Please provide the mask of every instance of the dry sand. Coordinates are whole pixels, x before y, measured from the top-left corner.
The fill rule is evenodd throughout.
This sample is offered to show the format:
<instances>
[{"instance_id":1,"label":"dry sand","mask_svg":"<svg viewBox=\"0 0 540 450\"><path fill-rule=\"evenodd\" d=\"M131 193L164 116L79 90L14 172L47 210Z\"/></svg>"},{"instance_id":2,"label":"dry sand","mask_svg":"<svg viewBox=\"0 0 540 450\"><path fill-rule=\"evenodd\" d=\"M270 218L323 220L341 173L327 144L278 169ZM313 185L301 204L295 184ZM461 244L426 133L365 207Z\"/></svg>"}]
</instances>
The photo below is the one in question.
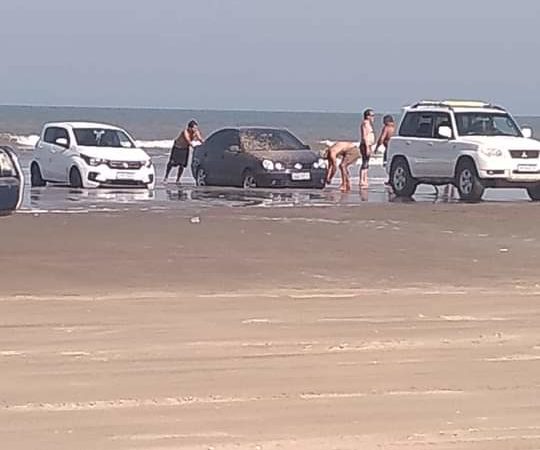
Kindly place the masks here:
<instances>
[{"instance_id":1,"label":"dry sand","mask_svg":"<svg viewBox=\"0 0 540 450\"><path fill-rule=\"evenodd\" d=\"M537 232L540 210L534 203L509 205L367 205L355 208L256 209L210 209L201 211L78 215L18 215L0 219L0 447L4 449L143 449L147 450L190 449L436 449L540 449L540 242Z\"/></svg>"}]
</instances>

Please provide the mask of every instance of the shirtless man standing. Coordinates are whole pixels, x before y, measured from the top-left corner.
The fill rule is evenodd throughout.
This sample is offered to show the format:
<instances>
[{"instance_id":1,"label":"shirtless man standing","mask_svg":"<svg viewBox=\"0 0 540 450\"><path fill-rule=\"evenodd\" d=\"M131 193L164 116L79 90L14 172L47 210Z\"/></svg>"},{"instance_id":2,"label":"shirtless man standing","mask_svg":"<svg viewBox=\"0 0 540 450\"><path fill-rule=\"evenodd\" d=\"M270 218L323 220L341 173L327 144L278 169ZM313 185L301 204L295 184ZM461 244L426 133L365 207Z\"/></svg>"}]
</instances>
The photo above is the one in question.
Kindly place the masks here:
<instances>
[{"instance_id":1,"label":"shirtless man standing","mask_svg":"<svg viewBox=\"0 0 540 450\"><path fill-rule=\"evenodd\" d=\"M191 120L188 124L187 128L182 131L175 140L171 152L169 161L167 165L164 180L166 182L173 167L178 167L178 172L176 180L177 184L179 182L184 170L187 166L189 158L190 149L194 146L195 143L202 143L203 141L202 135L195 120Z\"/></svg>"},{"instance_id":2,"label":"shirtless man standing","mask_svg":"<svg viewBox=\"0 0 540 450\"><path fill-rule=\"evenodd\" d=\"M375 136L373 124L375 115L373 109L366 109L363 114L363 119L360 126L360 152L362 159L362 163L360 171L360 188L363 189L368 187L368 178L369 160L371 156L375 142Z\"/></svg>"},{"instance_id":3,"label":"shirtless man standing","mask_svg":"<svg viewBox=\"0 0 540 450\"><path fill-rule=\"evenodd\" d=\"M395 133L396 126L394 119L391 115L386 115L383 119L383 128L379 137L377 141L377 151L383 148L384 153L383 158L383 164L386 164L387 160L387 151L389 142ZM389 180L385 184L389 185Z\"/></svg>"}]
</instances>

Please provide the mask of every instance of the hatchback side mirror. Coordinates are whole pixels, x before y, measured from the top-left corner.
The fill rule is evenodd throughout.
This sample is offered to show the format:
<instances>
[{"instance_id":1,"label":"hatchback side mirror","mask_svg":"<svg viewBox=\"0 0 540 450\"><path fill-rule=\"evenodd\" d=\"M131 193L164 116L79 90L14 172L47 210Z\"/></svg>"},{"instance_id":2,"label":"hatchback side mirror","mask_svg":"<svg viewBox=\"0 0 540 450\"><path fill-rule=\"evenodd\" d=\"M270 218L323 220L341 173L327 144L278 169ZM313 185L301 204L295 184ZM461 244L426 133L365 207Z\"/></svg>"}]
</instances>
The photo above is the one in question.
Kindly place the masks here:
<instances>
[{"instance_id":1,"label":"hatchback side mirror","mask_svg":"<svg viewBox=\"0 0 540 450\"><path fill-rule=\"evenodd\" d=\"M69 147L68 139L66 138L59 138L55 140L55 144L62 147L67 148Z\"/></svg>"},{"instance_id":2,"label":"hatchback side mirror","mask_svg":"<svg viewBox=\"0 0 540 450\"><path fill-rule=\"evenodd\" d=\"M231 145L230 147L229 145L228 151L232 153L240 153L241 151L241 149L239 145Z\"/></svg>"},{"instance_id":3,"label":"hatchback side mirror","mask_svg":"<svg viewBox=\"0 0 540 450\"><path fill-rule=\"evenodd\" d=\"M533 136L533 130L529 127L523 127L522 129L522 133L523 137L528 138L532 138Z\"/></svg>"},{"instance_id":4,"label":"hatchback side mirror","mask_svg":"<svg viewBox=\"0 0 540 450\"><path fill-rule=\"evenodd\" d=\"M448 126L440 126L438 129L438 135L442 138L450 140L453 136L452 129Z\"/></svg>"}]
</instances>

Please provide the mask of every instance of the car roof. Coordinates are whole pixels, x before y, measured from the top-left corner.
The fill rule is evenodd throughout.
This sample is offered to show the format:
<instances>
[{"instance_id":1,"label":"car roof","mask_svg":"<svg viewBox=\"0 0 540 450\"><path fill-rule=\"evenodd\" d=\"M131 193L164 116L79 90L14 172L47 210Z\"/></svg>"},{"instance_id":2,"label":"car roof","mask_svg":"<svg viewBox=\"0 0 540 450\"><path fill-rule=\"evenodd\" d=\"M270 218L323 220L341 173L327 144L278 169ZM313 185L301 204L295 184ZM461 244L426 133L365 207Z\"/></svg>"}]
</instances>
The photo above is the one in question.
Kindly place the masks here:
<instances>
[{"instance_id":1,"label":"car roof","mask_svg":"<svg viewBox=\"0 0 540 450\"><path fill-rule=\"evenodd\" d=\"M272 131L272 130L279 131L289 131L285 128L281 127L259 126L234 126L232 127L225 127L215 130L214 134L215 133L223 131L230 131L230 130L242 132L253 131L263 130Z\"/></svg>"},{"instance_id":2,"label":"car roof","mask_svg":"<svg viewBox=\"0 0 540 450\"><path fill-rule=\"evenodd\" d=\"M423 100L412 105L405 107L405 111L451 111L459 113L466 112L476 112L499 113L506 113L507 111L502 107L481 101L461 100Z\"/></svg>"},{"instance_id":3,"label":"car roof","mask_svg":"<svg viewBox=\"0 0 540 450\"><path fill-rule=\"evenodd\" d=\"M93 122L71 121L69 122L56 122L46 123L44 127L53 127L76 128L95 128L115 130L121 130L121 128L113 125L101 123Z\"/></svg>"}]
</instances>

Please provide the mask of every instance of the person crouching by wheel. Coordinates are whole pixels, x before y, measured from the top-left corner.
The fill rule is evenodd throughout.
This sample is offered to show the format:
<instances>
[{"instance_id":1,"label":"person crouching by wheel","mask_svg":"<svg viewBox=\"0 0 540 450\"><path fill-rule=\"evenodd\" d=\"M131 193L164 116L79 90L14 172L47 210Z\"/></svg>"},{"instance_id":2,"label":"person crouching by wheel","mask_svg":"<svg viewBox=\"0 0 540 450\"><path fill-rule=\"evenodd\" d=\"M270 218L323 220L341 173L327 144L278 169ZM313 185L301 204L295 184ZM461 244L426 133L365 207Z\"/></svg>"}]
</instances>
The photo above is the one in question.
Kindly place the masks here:
<instances>
[{"instance_id":1,"label":"person crouching by wheel","mask_svg":"<svg viewBox=\"0 0 540 450\"><path fill-rule=\"evenodd\" d=\"M179 183L184 170L188 166L190 148L203 142L202 135L198 127L198 123L194 120L192 120L188 123L187 128L182 131L175 140L173 145L168 163L166 169L164 180L166 182L173 167L178 167L176 182Z\"/></svg>"}]
</instances>

